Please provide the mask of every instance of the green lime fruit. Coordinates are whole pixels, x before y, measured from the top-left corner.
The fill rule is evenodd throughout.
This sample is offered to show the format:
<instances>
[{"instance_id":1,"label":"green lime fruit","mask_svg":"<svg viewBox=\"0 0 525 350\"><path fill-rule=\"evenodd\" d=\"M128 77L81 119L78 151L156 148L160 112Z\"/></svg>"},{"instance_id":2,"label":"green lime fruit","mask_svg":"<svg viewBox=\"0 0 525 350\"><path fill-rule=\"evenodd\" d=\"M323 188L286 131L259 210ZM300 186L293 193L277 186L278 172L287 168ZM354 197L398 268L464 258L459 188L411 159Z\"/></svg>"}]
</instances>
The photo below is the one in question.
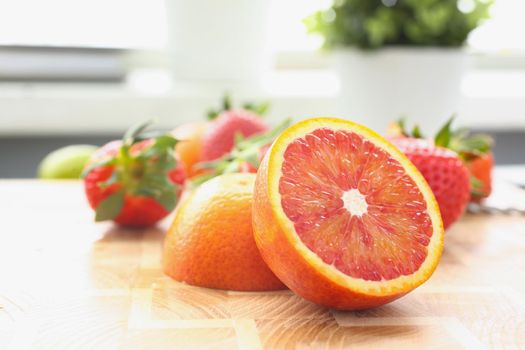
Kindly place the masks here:
<instances>
[{"instance_id":1,"label":"green lime fruit","mask_svg":"<svg viewBox=\"0 0 525 350\"><path fill-rule=\"evenodd\" d=\"M80 179L84 166L94 152L99 147L90 145L71 145L53 151L46 156L41 162L38 169L38 177L42 179Z\"/></svg>"}]
</instances>

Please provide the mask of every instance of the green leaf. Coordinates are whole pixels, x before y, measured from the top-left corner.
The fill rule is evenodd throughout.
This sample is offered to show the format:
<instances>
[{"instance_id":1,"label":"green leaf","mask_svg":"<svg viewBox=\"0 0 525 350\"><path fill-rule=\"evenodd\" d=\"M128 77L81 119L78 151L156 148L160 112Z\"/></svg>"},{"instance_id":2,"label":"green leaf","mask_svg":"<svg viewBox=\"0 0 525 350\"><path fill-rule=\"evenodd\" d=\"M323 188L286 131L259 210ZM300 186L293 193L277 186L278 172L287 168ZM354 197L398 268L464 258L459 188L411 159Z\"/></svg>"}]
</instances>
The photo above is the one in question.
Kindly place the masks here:
<instances>
[{"instance_id":1,"label":"green leaf","mask_svg":"<svg viewBox=\"0 0 525 350\"><path fill-rule=\"evenodd\" d=\"M137 189L136 189L133 194L135 195L142 196L150 197L154 197L159 195L158 191L148 187L141 187Z\"/></svg>"},{"instance_id":2,"label":"green leaf","mask_svg":"<svg viewBox=\"0 0 525 350\"><path fill-rule=\"evenodd\" d=\"M128 145L130 145L136 142L136 138L147 128L153 124L154 124L154 120L147 120L147 121L135 124L130 128L127 130L123 138L124 142Z\"/></svg>"},{"instance_id":3,"label":"green leaf","mask_svg":"<svg viewBox=\"0 0 525 350\"><path fill-rule=\"evenodd\" d=\"M268 101L262 101L264 102L260 102L257 107L256 112L258 115L263 116L267 114L270 109L271 105L272 104Z\"/></svg>"},{"instance_id":4,"label":"green leaf","mask_svg":"<svg viewBox=\"0 0 525 350\"><path fill-rule=\"evenodd\" d=\"M256 168L258 168L260 164L259 158L260 150L259 148L250 148L240 154L239 158L244 161Z\"/></svg>"},{"instance_id":5,"label":"green leaf","mask_svg":"<svg viewBox=\"0 0 525 350\"><path fill-rule=\"evenodd\" d=\"M153 139L151 143L137 154L130 156L123 167L122 183L130 195L137 195L150 197L158 201L168 210L174 207L177 201L176 191L177 187L170 179L170 172L177 167L177 162L174 153L174 148L179 140L168 134L164 134Z\"/></svg>"},{"instance_id":6,"label":"green leaf","mask_svg":"<svg viewBox=\"0 0 525 350\"><path fill-rule=\"evenodd\" d=\"M234 138L234 144L238 144L242 142L242 141L246 139L245 138L243 134L239 131L237 131L236 133L235 131Z\"/></svg>"},{"instance_id":7,"label":"green leaf","mask_svg":"<svg viewBox=\"0 0 525 350\"><path fill-rule=\"evenodd\" d=\"M145 140L152 139L165 135L165 132L164 132L157 130L153 130L149 131L142 131L140 134L136 135L134 139L135 143Z\"/></svg>"},{"instance_id":8,"label":"green leaf","mask_svg":"<svg viewBox=\"0 0 525 350\"><path fill-rule=\"evenodd\" d=\"M483 184L479 179L474 176L471 175L470 178L471 191L470 192L472 197L482 197L487 195L480 190L483 188Z\"/></svg>"},{"instance_id":9,"label":"green leaf","mask_svg":"<svg viewBox=\"0 0 525 350\"><path fill-rule=\"evenodd\" d=\"M235 173L240 171L240 161L237 159L233 159L233 160L225 165L221 172L221 174Z\"/></svg>"},{"instance_id":10,"label":"green leaf","mask_svg":"<svg viewBox=\"0 0 525 350\"><path fill-rule=\"evenodd\" d=\"M453 132L453 139L464 139L468 137L470 133L469 129L464 127L460 127L462 128L459 128L454 131Z\"/></svg>"},{"instance_id":11,"label":"green leaf","mask_svg":"<svg viewBox=\"0 0 525 350\"><path fill-rule=\"evenodd\" d=\"M459 47L464 44L470 32L483 22L488 16L493 0L471 0L473 9L469 11L460 11L457 0L400 0L396 1L346 0L335 0L330 9L314 12L303 21L308 33L319 35L324 38L324 48L357 47L364 50L377 49L386 46L454 47Z\"/></svg>"},{"instance_id":12,"label":"green leaf","mask_svg":"<svg viewBox=\"0 0 525 350\"><path fill-rule=\"evenodd\" d=\"M153 193L159 193L163 191L169 184L166 174L162 172L152 172L146 171L141 181L140 186L136 189L140 190L144 189L150 191L156 191ZM168 189L171 190L171 187Z\"/></svg>"},{"instance_id":13,"label":"green leaf","mask_svg":"<svg viewBox=\"0 0 525 350\"><path fill-rule=\"evenodd\" d=\"M272 129L264 133L251 136L247 138L236 137L234 146L231 151L220 158L209 162L201 162L194 165L198 169L208 169L212 172L192 180L193 186L197 186L213 177L226 173L235 172L239 171L241 162L246 162L257 168L259 167L259 155L261 147L265 146L273 142L292 122L290 117Z\"/></svg>"},{"instance_id":14,"label":"green leaf","mask_svg":"<svg viewBox=\"0 0 525 350\"><path fill-rule=\"evenodd\" d=\"M230 110L233 108L233 104L231 96L229 92L225 92L222 98L221 105L222 106L217 109L213 108L209 109L206 113L206 118L209 120L213 120L217 118L222 112Z\"/></svg>"},{"instance_id":15,"label":"green leaf","mask_svg":"<svg viewBox=\"0 0 525 350\"><path fill-rule=\"evenodd\" d=\"M223 111L227 111L232 109L233 105L231 96L229 92L225 92L224 97L223 95L222 107Z\"/></svg>"},{"instance_id":16,"label":"green leaf","mask_svg":"<svg viewBox=\"0 0 525 350\"><path fill-rule=\"evenodd\" d=\"M111 175L107 180L103 182L99 182L98 185L101 187L108 187L119 182L119 180L118 171L113 171Z\"/></svg>"},{"instance_id":17,"label":"green leaf","mask_svg":"<svg viewBox=\"0 0 525 350\"><path fill-rule=\"evenodd\" d=\"M233 100L229 92L225 92L223 97L221 106L217 109L213 108L208 110L206 114L207 119L214 120L219 115L223 112L234 109L235 107ZM268 111L270 107L270 101L264 101L259 103L250 102L246 102L241 105L243 109L253 112L259 116L265 115Z\"/></svg>"},{"instance_id":18,"label":"green leaf","mask_svg":"<svg viewBox=\"0 0 525 350\"><path fill-rule=\"evenodd\" d=\"M221 157L221 158L211 161L203 161L196 163L194 167L198 170L207 169L215 169L219 163L226 160L230 157Z\"/></svg>"},{"instance_id":19,"label":"green leaf","mask_svg":"<svg viewBox=\"0 0 525 350\"><path fill-rule=\"evenodd\" d=\"M219 111L218 111L214 109L209 109L206 114L207 119L210 120L214 120L219 115Z\"/></svg>"},{"instance_id":20,"label":"green leaf","mask_svg":"<svg viewBox=\"0 0 525 350\"><path fill-rule=\"evenodd\" d=\"M471 187L472 189L476 189L478 190L483 187L483 183L476 177L475 176L471 176L470 179Z\"/></svg>"},{"instance_id":21,"label":"green leaf","mask_svg":"<svg viewBox=\"0 0 525 350\"><path fill-rule=\"evenodd\" d=\"M486 153L490 151L493 145L493 141L491 137L487 135L481 134L476 134L462 139L460 145L461 147L460 152L466 152L477 155Z\"/></svg>"},{"instance_id":22,"label":"green leaf","mask_svg":"<svg viewBox=\"0 0 525 350\"><path fill-rule=\"evenodd\" d=\"M263 101L259 103L247 102L243 104L243 109L253 112L259 116L263 116L267 114L269 110L271 105L269 101Z\"/></svg>"},{"instance_id":23,"label":"green leaf","mask_svg":"<svg viewBox=\"0 0 525 350\"><path fill-rule=\"evenodd\" d=\"M449 145L451 140L452 134L451 129L451 125L455 118L455 115L453 115L438 132L435 137L434 141L435 145L443 147L448 148Z\"/></svg>"},{"instance_id":24,"label":"green leaf","mask_svg":"<svg viewBox=\"0 0 525 350\"><path fill-rule=\"evenodd\" d=\"M108 157L102 160L93 162L88 165L83 171L81 177L84 178L93 170L100 167L108 166L112 166L116 164L117 162L116 158L112 157Z\"/></svg>"},{"instance_id":25,"label":"green leaf","mask_svg":"<svg viewBox=\"0 0 525 350\"><path fill-rule=\"evenodd\" d=\"M256 106L254 103L250 102L246 102L242 104L242 108L245 110L250 111L255 111L257 107Z\"/></svg>"},{"instance_id":26,"label":"green leaf","mask_svg":"<svg viewBox=\"0 0 525 350\"><path fill-rule=\"evenodd\" d=\"M125 194L124 190L120 190L103 199L99 204L96 209L95 221L98 222L107 220L111 220L117 217L121 212L124 205L124 198Z\"/></svg>"},{"instance_id":27,"label":"green leaf","mask_svg":"<svg viewBox=\"0 0 525 350\"><path fill-rule=\"evenodd\" d=\"M283 131L289 127L292 121L292 118L287 118L282 122L275 127L268 131L264 133L255 135L245 139L241 142L235 145L237 148L242 149L255 146L260 147L264 146L274 141Z\"/></svg>"},{"instance_id":28,"label":"green leaf","mask_svg":"<svg viewBox=\"0 0 525 350\"><path fill-rule=\"evenodd\" d=\"M155 137L155 141L153 147L157 150L161 151L169 149L173 149L175 146L179 141L179 140L172 136L167 134L161 136Z\"/></svg>"},{"instance_id":29,"label":"green leaf","mask_svg":"<svg viewBox=\"0 0 525 350\"><path fill-rule=\"evenodd\" d=\"M423 138L421 131L419 127L419 125L414 125L413 129L412 130L411 136L415 138Z\"/></svg>"},{"instance_id":30,"label":"green leaf","mask_svg":"<svg viewBox=\"0 0 525 350\"><path fill-rule=\"evenodd\" d=\"M408 135L406 131L406 117L400 117L402 118L398 119L397 124L401 131L403 135L407 136Z\"/></svg>"},{"instance_id":31,"label":"green leaf","mask_svg":"<svg viewBox=\"0 0 525 350\"><path fill-rule=\"evenodd\" d=\"M488 135L483 134L479 134L469 135L468 129L462 128L452 132L451 140L448 145L448 148L456 152L465 160L490 152L493 146L494 140Z\"/></svg>"},{"instance_id":32,"label":"green leaf","mask_svg":"<svg viewBox=\"0 0 525 350\"><path fill-rule=\"evenodd\" d=\"M140 163L146 163L149 167L150 172L159 172L166 171L176 166L176 160L174 154L174 147L180 141L169 134L164 134L155 138L153 143L147 147L143 149L137 154L132 157L133 160Z\"/></svg>"},{"instance_id":33,"label":"green leaf","mask_svg":"<svg viewBox=\"0 0 525 350\"><path fill-rule=\"evenodd\" d=\"M175 208L178 199L175 191L164 191L160 196L156 197L156 199L166 210L166 211L170 212Z\"/></svg>"}]
</instances>

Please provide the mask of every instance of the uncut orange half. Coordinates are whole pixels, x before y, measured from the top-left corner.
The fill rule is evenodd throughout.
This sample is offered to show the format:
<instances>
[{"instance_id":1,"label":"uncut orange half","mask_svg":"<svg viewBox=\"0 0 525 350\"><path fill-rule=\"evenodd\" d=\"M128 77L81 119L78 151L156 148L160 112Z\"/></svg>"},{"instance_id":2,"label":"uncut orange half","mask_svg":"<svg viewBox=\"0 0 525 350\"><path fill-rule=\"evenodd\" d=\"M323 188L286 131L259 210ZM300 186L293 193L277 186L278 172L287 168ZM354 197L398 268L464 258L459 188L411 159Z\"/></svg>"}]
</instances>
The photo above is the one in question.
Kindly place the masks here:
<instances>
[{"instance_id":1,"label":"uncut orange half","mask_svg":"<svg viewBox=\"0 0 525 350\"><path fill-rule=\"evenodd\" d=\"M255 240L264 260L279 279L295 292L308 300L333 308L351 310L370 308L387 303L409 292L427 280L436 268L442 252L444 231L437 203L427 183L419 172L405 156L386 140L366 127L344 120L332 118L320 118L303 121L289 128L279 136L265 156L257 174L252 213Z\"/></svg>"}]
</instances>

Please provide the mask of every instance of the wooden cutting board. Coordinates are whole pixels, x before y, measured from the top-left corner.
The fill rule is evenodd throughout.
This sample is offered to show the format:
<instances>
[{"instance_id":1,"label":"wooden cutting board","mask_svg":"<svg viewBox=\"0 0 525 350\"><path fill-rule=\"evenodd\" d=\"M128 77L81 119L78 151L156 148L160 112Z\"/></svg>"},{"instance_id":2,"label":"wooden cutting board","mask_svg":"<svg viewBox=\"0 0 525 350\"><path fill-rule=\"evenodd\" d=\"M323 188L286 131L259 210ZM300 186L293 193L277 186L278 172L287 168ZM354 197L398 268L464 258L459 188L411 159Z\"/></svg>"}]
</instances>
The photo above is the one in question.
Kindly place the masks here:
<instances>
[{"instance_id":1,"label":"wooden cutting board","mask_svg":"<svg viewBox=\"0 0 525 350\"><path fill-rule=\"evenodd\" d=\"M518 216L466 216L447 233L443 258L435 274L426 284L407 296L384 307L362 312L338 312L314 305L287 291L264 293L244 293L197 288L178 283L164 276L160 268L161 247L167 220L157 230L129 231L116 228L107 223L95 224L85 202L80 184L71 182L0 181L0 349L319 349L373 349L378 348L401 349L525 349L525 218Z\"/></svg>"}]
</instances>

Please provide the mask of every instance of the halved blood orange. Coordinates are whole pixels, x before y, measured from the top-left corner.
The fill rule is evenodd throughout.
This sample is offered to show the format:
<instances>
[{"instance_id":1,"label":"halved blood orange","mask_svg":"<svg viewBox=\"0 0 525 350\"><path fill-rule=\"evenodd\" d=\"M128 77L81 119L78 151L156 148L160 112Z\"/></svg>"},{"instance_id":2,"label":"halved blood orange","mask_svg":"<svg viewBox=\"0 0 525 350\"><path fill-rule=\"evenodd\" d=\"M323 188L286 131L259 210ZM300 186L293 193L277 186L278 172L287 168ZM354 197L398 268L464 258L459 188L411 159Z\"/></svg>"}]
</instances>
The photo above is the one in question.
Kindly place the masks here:
<instances>
[{"instance_id":1,"label":"halved blood orange","mask_svg":"<svg viewBox=\"0 0 525 350\"><path fill-rule=\"evenodd\" d=\"M293 291L311 301L334 308L352 310L379 306L400 297L426 281L437 266L443 246L443 227L437 203L428 185L421 174L397 148L370 129L348 121L332 118L319 118L304 121L292 126L279 136L265 156L257 175L253 205L253 221L255 240L264 260L276 275Z\"/></svg>"}]
</instances>

